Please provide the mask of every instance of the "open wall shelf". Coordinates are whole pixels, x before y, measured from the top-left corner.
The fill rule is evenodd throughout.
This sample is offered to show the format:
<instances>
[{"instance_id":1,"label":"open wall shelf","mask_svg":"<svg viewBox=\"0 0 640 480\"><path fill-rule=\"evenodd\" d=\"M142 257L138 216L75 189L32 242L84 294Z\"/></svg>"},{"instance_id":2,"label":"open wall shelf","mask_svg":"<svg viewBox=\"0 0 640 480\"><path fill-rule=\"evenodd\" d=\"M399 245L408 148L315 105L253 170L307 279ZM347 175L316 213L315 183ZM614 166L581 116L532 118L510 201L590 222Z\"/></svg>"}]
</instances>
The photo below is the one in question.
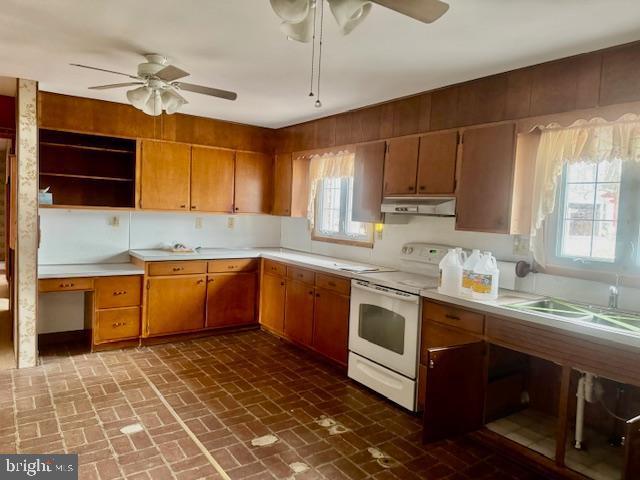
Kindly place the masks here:
<instances>
[{"instance_id":1,"label":"open wall shelf","mask_svg":"<svg viewBox=\"0 0 640 480\"><path fill-rule=\"evenodd\" d=\"M39 184L41 189L48 187L53 196L53 205L111 207L134 208L135 184L136 140L73 133L41 129L39 147L40 169Z\"/></svg>"}]
</instances>

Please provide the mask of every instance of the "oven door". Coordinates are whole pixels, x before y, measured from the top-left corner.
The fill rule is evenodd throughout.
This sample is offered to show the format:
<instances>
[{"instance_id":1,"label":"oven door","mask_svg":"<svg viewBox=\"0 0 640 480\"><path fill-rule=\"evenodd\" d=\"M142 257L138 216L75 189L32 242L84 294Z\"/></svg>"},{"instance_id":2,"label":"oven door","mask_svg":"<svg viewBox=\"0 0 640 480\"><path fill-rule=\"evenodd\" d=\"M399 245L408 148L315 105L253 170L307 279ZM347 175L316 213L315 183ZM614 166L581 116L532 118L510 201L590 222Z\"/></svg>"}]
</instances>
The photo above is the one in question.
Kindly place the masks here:
<instances>
[{"instance_id":1,"label":"oven door","mask_svg":"<svg viewBox=\"0 0 640 480\"><path fill-rule=\"evenodd\" d=\"M416 378L418 344L420 325L420 296L372 284L358 280L352 280L349 331L349 350L412 379Z\"/></svg>"}]
</instances>

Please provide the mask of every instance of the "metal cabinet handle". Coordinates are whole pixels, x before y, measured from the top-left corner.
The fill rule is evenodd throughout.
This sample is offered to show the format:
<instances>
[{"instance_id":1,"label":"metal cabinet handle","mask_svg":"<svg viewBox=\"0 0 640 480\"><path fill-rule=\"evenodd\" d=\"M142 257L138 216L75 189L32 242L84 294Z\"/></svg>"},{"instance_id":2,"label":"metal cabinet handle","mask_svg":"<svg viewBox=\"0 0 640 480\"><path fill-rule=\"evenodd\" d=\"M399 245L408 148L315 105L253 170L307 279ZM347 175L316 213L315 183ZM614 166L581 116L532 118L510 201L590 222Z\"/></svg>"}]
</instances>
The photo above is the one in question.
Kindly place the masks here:
<instances>
[{"instance_id":1,"label":"metal cabinet handle","mask_svg":"<svg viewBox=\"0 0 640 480\"><path fill-rule=\"evenodd\" d=\"M180 204L180 208L184 209L185 207L186 209L186 204L182 204L181 206Z\"/></svg>"},{"instance_id":2,"label":"metal cabinet handle","mask_svg":"<svg viewBox=\"0 0 640 480\"><path fill-rule=\"evenodd\" d=\"M62 283L58 286L61 288L69 288L74 286L76 284L72 283Z\"/></svg>"},{"instance_id":3,"label":"metal cabinet handle","mask_svg":"<svg viewBox=\"0 0 640 480\"><path fill-rule=\"evenodd\" d=\"M236 269L237 267L237 265L229 265L227 268L230 270Z\"/></svg>"},{"instance_id":4,"label":"metal cabinet handle","mask_svg":"<svg viewBox=\"0 0 640 480\"><path fill-rule=\"evenodd\" d=\"M114 322L112 325L113 328L117 328L119 327L126 326L126 322Z\"/></svg>"},{"instance_id":5,"label":"metal cabinet handle","mask_svg":"<svg viewBox=\"0 0 640 480\"><path fill-rule=\"evenodd\" d=\"M211 278L207 280L208 283L212 283L215 281L213 280L215 279Z\"/></svg>"},{"instance_id":6,"label":"metal cabinet handle","mask_svg":"<svg viewBox=\"0 0 640 480\"><path fill-rule=\"evenodd\" d=\"M320 294L318 293L316 293L316 297L319 298L320 298Z\"/></svg>"},{"instance_id":7,"label":"metal cabinet handle","mask_svg":"<svg viewBox=\"0 0 640 480\"><path fill-rule=\"evenodd\" d=\"M420 190L424 190L427 188L424 186L420 186L419 188Z\"/></svg>"},{"instance_id":8,"label":"metal cabinet handle","mask_svg":"<svg viewBox=\"0 0 640 480\"><path fill-rule=\"evenodd\" d=\"M175 272L182 271L184 270L184 267L173 267L173 269L171 269Z\"/></svg>"},{"instance_id":9,"label":"metal cabinet handle","mask_svg":"<svg viewBox=\"0 0 640 480\"><path fill-rule=\"evenodd\" d=\"M197 284L202 284L205 282L203 281L205 280L201 279L197 281Z\"/></svg>"},{"instance_id":10,"label":"metal cabinet handle","mask_svg":"<svg viewBox=\"0 0 640 480\"><path fill-rule=\"evenodd\" d=\"M309 294L313 296L314 292L313 291L309 291Z\"/></svg>"},{"instance_id":11,"label":"metal cabinet handle","mask_svg":"<svg viewBox=\"0 0 640 480\"><path fill-rule=\"evenodd\" d=\"M446 313L445 318L458 321L460 320L460 317L451 314L447 314Z\"/></svg>"},{"instance_id":12,"label":"metal cabinet handle","mask_svg":"<svg viewBox=\"0 0 640 480\"><path fill-rule=\"evenodd\" d=\"M280 284L281 286L285 286L285 282L283 280Z\"/></svg>"},{"instance_id":13,"label":"metal cabinet handle","mask_svg":"<svg viewBox=\"0 0 640 480\"><path fill-rule=\"evenodd\" d=\"M114 296L118 296L126 294L128 292L125 290L122 290L118 291L114 291L113 294Z\"/></svg>"},{"instance_id":14,"label":"metal cabinet handle","mask_svg":"<svg viewBox=\"0 0 640 480\"><path fill-rule=\"evenodd\" d=\"M197 206L193 205L190 207L192 210L197 208Z\"/></svg>"},{"instance_id":15,"label":"metal cabinet handle","mask_svg":"<svg viewBox=\"0 0 640 480\"><path fill-rule=\"evenodd\" d=\"M433 359L430 359L429 362L429 369L433 369L435 367L435 363Z\"/></svg>"}]
</instances>

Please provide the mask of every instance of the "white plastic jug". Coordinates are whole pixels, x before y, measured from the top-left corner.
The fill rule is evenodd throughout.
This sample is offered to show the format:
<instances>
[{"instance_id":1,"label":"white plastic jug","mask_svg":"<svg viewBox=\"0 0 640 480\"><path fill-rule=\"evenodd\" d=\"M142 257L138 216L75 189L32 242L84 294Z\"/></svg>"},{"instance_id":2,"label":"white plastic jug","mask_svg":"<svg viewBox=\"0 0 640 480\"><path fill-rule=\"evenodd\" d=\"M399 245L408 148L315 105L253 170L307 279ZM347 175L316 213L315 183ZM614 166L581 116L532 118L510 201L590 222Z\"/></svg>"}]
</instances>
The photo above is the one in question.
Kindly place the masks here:
<instances>
[{"instance_id":1,"label":"white plastic jug","mask_svg":"<svg viewBox=\"0 0 640 480\"><path fill-rule=\"evenodd\" d=\"M473 269L474 280L472 284L472 298L480 300L494 300L498 298L499 282L499 270L497 265L497 261L490 252L484 252L480 260Z\"/></svg>"},{"instance_id":2,"label":"white plastic jug","mask_svg":"<svg viewBox=\"0 0 640 480\"><path fill-rule=\"evenodd\" d=\"M456 248L454 249L449 249L448 253L443 258L439 265L439 270L440 274L439 281L438 292L447 295L454 296L458 296L460 293L463 265L466 260L466 253L460 248Z\"/></svg>"},{"instance_id":3,"label":"white plastic jug","mask_svg":"<svg viewBox=\"0 0 640 480\"><path fill-rule=\"evenodd\" d=\"M473 271L475 267L482 258L482 255L479 249L473 249L471 254L464 263L463 267L463 271L461 285L461 293L466 296L472 296L472 287L474 279Z\"/></svg>"}]
</instances>

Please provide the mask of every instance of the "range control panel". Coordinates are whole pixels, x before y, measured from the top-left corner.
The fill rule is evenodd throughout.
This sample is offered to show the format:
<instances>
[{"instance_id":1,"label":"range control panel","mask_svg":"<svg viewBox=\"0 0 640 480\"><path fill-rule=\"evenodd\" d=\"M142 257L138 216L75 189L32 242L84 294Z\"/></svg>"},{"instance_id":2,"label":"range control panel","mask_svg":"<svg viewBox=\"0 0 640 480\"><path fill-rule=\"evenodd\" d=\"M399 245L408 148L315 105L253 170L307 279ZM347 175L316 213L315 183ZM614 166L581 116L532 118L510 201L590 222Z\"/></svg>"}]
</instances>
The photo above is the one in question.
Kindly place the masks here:
<instances>
[{"instance_id":1,"label":"range control panel","mask_svg":"<svg viewBox=\"0 0 640 480\"><path fill-rule=\"evenodd\" d=\"M454 247L442 245L414 242L403 245L401 252L401 260L438 265L442 259L447 253L449 249Z\"/></svg>"}]
</instances>

